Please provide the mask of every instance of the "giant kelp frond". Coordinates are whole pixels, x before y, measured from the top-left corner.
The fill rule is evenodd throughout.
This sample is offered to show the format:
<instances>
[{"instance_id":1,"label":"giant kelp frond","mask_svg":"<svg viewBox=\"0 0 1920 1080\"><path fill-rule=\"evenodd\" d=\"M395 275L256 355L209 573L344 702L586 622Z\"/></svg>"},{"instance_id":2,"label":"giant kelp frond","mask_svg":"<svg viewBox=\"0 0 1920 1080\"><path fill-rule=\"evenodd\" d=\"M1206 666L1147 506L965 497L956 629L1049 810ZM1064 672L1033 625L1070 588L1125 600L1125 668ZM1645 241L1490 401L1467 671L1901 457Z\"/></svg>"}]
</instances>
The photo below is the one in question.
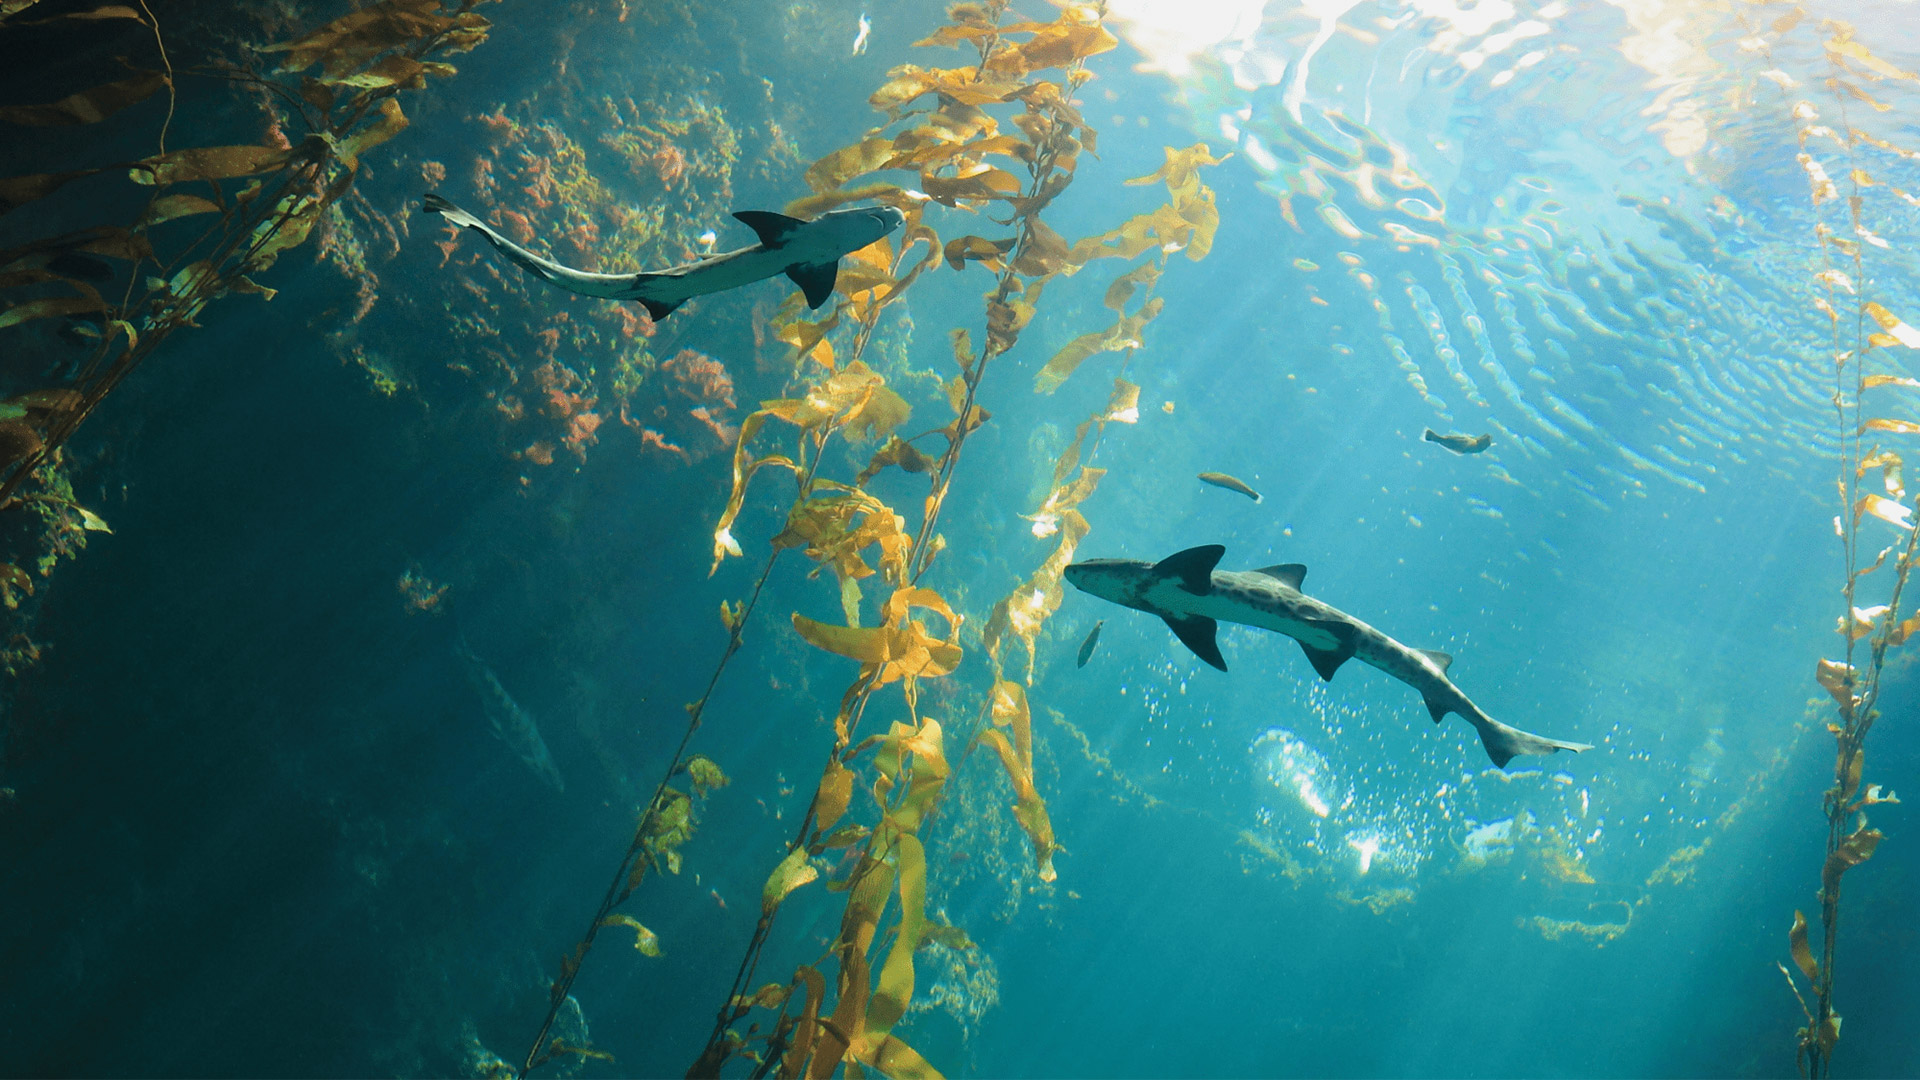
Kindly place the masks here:
<instances>
[{"instance_id":1,"label":"giant kelp frond","mask_svg":"<svg viewBox=\"0 0 1920 1080\"><path fill-rule=\"evenodd\" d=\"M1195 167L1215 161L1202 147L1168 152L1168 167L1143 181L1166 179L1175 199L1167 208L1071 246L1039 217L1068 188L1095 136L1070 99L1088 77L1081 62L1113 46L1094 6L1068 7L1054 22L1004 24L1005 3L955 6L950 24L920 44L972 47L980 62L960 69L897 67L870 101L889 122L816 163L807 176L817 194L790 206L790 212L812 212L859 198L887 201L908 215L896 268L911 246L924 243L927 251L903 273L863 276L847 287L849 300L820 321L776 320L777 332L803 358L831 371L837 361L826 337L843 316L861 321L852 348L863 351L877 310L939 261L959 271L976 264L993 272L979 351L964 327L950 333L955 371L944 387L951 418L931 433L946 444L938 457L895 438L876 451L859 484L893 464L930 478L919 524L904 547L882 547L882 570L894 588L876 628L856 626L857 596L843 595L849 625L839 629L796 614L794 624L808 642L862 664L835 717L836 743L808 818L787 857L817 856L843 841L846 797L862 753L875 746L873 790L880 821L857 834L865 853L845 885L850 897L831 957L838 970L831 987L815 965L799 969L781 1006L768 1034L741 1036L732 1030L777 907L764 911L731 996L692 1074L712 1075L734 1054L749 1053L788 1076L825 1076L844 1064L911 1076L939 1075L894 1030L913 993L913 950L924 930L925 861L917 832L949 780L938 720L918 715L918 680L949 676L962 662L957 617L943 598L920 582L944 544L936 529L956 463L969 435L989 418L977 402L984 375L1032 323L1046 284L1098 258L1160 252L1160 265L1126 272L1108 290L1108 306L1133 323L1118 351L1130 354L1157 304L1149 294L1132 316L1125 311L1137 285L1150 290L1168 252L1187 247L1192 258L1204 256L1217 223L1210 192L1193 177ZM1000 678L995 629L988 628L994 675L981 742L993 748L1015 790L1014 816L1032 842L1038 875L1051 882L1057 842L1035 779L1033 735L1023 686ZM1109 408L1082 428L1070 464L1063 461L1040 517L1056 521L1092 493L1102 471L1078 465L1087 426L1137 418L1137 387L1118 378ZM894 722L888 735L852 742L875 690L899 681L907 720ZM1008 232L944 237L935 228L933 205L986 214ZM870 952L891 894L900 898L895 941L874 982ZM833 548L815 543L809 553L842 574L843 589L864 567L836 562ZM1085 523L1082 518L1048 563L1054 586ZM932 634L908 613L920 606L940 613L946 635ZM782 537L804 532L820 519L802 502ZM913 188L863 179L888 169L913 172ZM862 521L884 521L890 510L868 504ZM1059 80L1034 76L1051 68L1063 72ZM827 536L857 537L856 531L828 529ZM828 506L854 493L836 488Z\"/></svg>"},{"instance_id":2,"label":"giant kelp frond","mask_svg":"<svg viewBox=\"0 0 1920 1080\"><path fill-rule=\"evenodd\" d=\"M1836 487L1842 510L1833 520L1845 558L1844 607L1837 628L1845 643L1843 660L1818 660L1814 678L1835 702L1837 716L1826 725L1835 740L1833 783L1822 797L1827 830L1819 896L1821 939L1816 953L1803 912L1795 911L1787 942L1795 968L1812 988L1811 1003L1793 985L1807 1022L1797 1034L1797 1061L1804 1074L1828 1076L1842 1025L1834 1004L1837 931L1843 874L1872 858L1883 834L1868 824L1867 807L1899 801L1879 785L1863 786L1866 736L1880 716L1877 707L1888 652L1920 631L1920 621L1905 593L1920 543L1900 449L1876 440L1920 434L1913 415L1915 380L1906 375L1900 350L1920 349L1920 332L1876 298L1868 254L1892 248L1869 224L1868 211L1886 205L1877 195L1889 196L1908 207L1920 204L1909 190L1920 183L1869 168L1868 153L1876 151L1887 168L1910 168L1920 154L1864 130L1849 112L1861 105L1880 113L1891 108L1880 97L1920 78L1875 55L1846 22L1822 18L1806 27L1819 35L1825 86L1837 124L1822 122L1821 105L1790 93L1800 83L1775 67L1764 76L1789 92L1788 108L1798 137L1797 161L1806 179L1819 259L1812 302L1829 323L1828 354L1837 380L1833 397L1842 450ZM1775 43L1805 23L1806 10L1796 5L1748 38L1771 62ZM1897 539L1864 565L1865 530L1895 529ZM1879 591L1885 602L1861 606L1865 590Z\"/></svg>"},{"instance_id":3,"label":"giant kelp frond","mask_svg":"<svg viewBox=\"0 0 1920 1080\"><path fill-rule=\"evenodd\" d=\"M845 1065L905 1076L939 1075L895 1030L914 1000L914 953L924 941L972 943L926 916L927 867L920 831L952 775L943 721L920 713L921 682L951 677L965 663L959 635L967 616L923 578L946 543L937 528L964 445L991 416L978 402L983 378L1031 325L1048 282L1100 258L1159 253L1158 261L1122 273L1106 294L1124 332L1105 332L1112 350L1129 356L1159 305L1150 293L1170 251L1203 257L1219 220L1194 170L1215 160L1202 147L1168 152L1167 167L1140 182L1166 181L1169 206L1072 245L1039 217L1070 185L1095 136L1071 98L1088 77L1083 61L1115 47L1099 6L1073 5L1048 22L1009 22L1006 2L955 5L948 24L920 44L971 49L976 63L954 68L899 66L869 101L886 119L858 140L819 159L805 173L813 193L788 205L786 212L804 217L857 201L879 201L903 212L902 230L844 260L833 306L814 318L796 293L771 316L766 336L792 350L795 389L746 416L735 439L729 497L713 532L713 569L744 552L734 530L759 473L770 468L796 478L795 492L751 591L721 611L729 636L675 757L685 753L782 553L797 548L838 581L842 624L794 612L790 624L803 641L858 665L835 710L832 747L808 811L762 889L762 910L710 1039L689 1073L712 1076L737 1056L784 1076L825 1076ZM993 273L977 341L966 327L951 332L953 369L942 385L946 419L906 437L914 407L867 358L885 311L943 262L962 273L977 265ZM1035 778L1033 734L1022 686L998 676L997 646L983 742L994 747L1015 790L1014 815L1032 839L1037 872L1051 880L1055 840ZM838 935L821 962L800 966L789 983L756 986L756 969L781 906L815 886L847 896ZM1101 475L1078 461L1088 427L1137 419L1137 386L1117 378L1113 400L1082 432L1037 520L1079 519L1050 565L1054 586L1084 524L1077 509ZM867 488L894 467L928 480L913 523ZM599 928L631 889L613 889L553 987L556 1010ZM820 475L832 447L874 441L866 466L848 483ZM860 736L877 691L898 686L900 711L881 735ZM617 880L633 883L654 810L648 811ZM522 1071L551 1059L551 1010ZM772 1022L734 1030L755 1008L774 1011ZM874 956L885 922L895 936L883 960ZM848 874L822 873L835 850ZM971 232L955 212L979 216Z\"/></svg>"}]
</instances>

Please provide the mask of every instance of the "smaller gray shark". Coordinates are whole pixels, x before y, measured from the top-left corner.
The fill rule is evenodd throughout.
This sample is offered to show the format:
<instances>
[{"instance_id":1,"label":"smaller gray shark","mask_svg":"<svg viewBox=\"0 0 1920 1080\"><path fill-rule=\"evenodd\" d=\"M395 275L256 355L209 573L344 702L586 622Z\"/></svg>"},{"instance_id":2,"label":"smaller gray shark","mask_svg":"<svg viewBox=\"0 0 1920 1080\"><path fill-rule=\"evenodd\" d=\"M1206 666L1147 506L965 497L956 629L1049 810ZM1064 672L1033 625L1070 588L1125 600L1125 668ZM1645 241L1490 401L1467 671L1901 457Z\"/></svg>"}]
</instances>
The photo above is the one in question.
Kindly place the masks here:
<instances>
[{"instance_id":1,"label":"smaller gray shark","mask_svg":"<svg viewBox=\"0 0 1920 1080\"><path fill-rule=\"evenodd\" d=\"M1219 544L1185 550L1154 564L1136 560L1098 559L1068 565L1063 574L1076 588L1107 600L1162 617L1182 642L1211 666L1227 670L1216 641L1218 619L1263 628L1297 639L1318 674L1328 682L1347 659L1356 657L1419 691L1436 724L1449 712L1458 713L1475 727L1492 762L1502 768L1516 755L1588 750L1591 745L1549 739L1507 726L1489 717L1449 680L1447 670L1453 658L1442 652L1409 648L1366 623L1299 592L1307 568L1299 564L1283 564L1245 572L1215 570L1225 548Z\"/></svg>"},{"instance_id":2,"label":"smaller gray shark","mask_svg":"<svg viewBox=\"0 0 1920 1080\"><path fill-rule=\"evenodd\" d=\"M564 792L564 781L532 716L511 697L490 667L471 651L462 635L457 638L454 650L472 687L481 700L484 712L496 736L508 745L534 773L558 792Z\"/></svg>"},{"instance_id":3,"label":"smaller gray shark","mask_svg":"<svg viewBox=\"0 0 1920 1080\"><path fill-rule=\"evenodd\" d=\"M904 215L896 208L884 206L834 210L808 221L766 211L740 211L732 215L758 233L759 244L651 273L605 274L576 270L545 259L512 242L483 221L436 194L424 195L424 210L440 214L453 224L476 230L505 255L533 275L572 292L606 299L639 301L654 320L663 319L691 297L728 290L785 273L802 290L810 307L817 309L829 299L836 283L839 259L888 235L904 222Z\"/></svg>"}]
</instances>

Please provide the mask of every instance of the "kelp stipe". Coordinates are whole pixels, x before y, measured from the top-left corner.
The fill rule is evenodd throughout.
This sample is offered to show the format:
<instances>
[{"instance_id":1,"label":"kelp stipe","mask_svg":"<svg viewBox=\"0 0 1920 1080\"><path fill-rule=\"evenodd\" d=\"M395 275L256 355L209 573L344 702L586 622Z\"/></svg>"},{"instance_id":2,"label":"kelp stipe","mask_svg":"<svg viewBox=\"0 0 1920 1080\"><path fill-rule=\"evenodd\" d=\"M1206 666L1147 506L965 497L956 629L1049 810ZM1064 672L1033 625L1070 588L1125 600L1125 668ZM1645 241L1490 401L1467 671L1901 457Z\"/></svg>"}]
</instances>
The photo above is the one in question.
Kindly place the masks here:
<instances>
[{"instance_id":1,"label":"kelp stipe","mask_svg":"<svg viewBox=\"0 0 1920 1080\"><path fill-rule=\"evenodd\" d=\"M944 387L954 418L938 432L948 444L937 460L896 439L882 447L859 479L863 483L891 463L930 476L920 527L910 539L830 527L841 495L858 500L867 521L890 521L897 534L905 521L856 488L837 486L775 540L775 544L806 542L817 560L880 542L886 582L895 588L881 608L883 626L860 629L852 578L837 561L850 626L836 628L795 614L794 627L813 645L862 662L835 717L835 744L799 834L763 889L763 911L708 1042L689 1075L716 1075L730 1058L745 1053L756 1063L755 1075L828 1075L845 1060L896 1075L939 1075L917 1052L892 1032L913 998L915 950L941 929L926 915L926 861L918 830L942 794L949 773L940 721L917 715L917 680L950 674L960 662L959 618L942 596L918 583L944 542L935 531L964 442L989 416L976 403L981 380L994 359L1011 349L1032 318L1044 281L1068 267L1068 246L1039 220L1038 213L1071 183L1079 152L1094 137L1068 99L1086 77L1080 61L1115 45L1096 8L1070 7L1053 23L1002 24L1006 3L954 6L949 24L920 45L972 45L979 63L956 70L899 67L871 100L890 120L866 138L817 162L807 175L818 195L788 208L797 214L864 197L893 202L909 215L902 248L926 241L929 255L898 281L877 280L850 300L856 312L894 297L939 256L958 270L975 260L998 272L986 300L985 339L977 357L964 330L952 335L957 373ZM829 951L837 962L833 999L819 967L804 964L790 981L747 993L779 907L792 891L819 876L808 860L826 850L853 846L861 852L851 876L826 884L849 894L838 937ZM998 241L969 235L942 243L923 216L928 201L970 209L998 200L1009 205L1016 236ZM887 734L851 742L875 689L900 681L910 723L894 722ZM870 789L882 817L876 825L833 828L850 808L856 758L871 748L876 777ZM832 349L821 350L835 314L821 324L784 327L778 333L831 370ZM890 898L897 892L901 905L893 944L875 982L869 955ZM882 183L846 190L847 180L888 167L918 171L920 195ZM778 1010L769 1033L741 1035L731 1027L757 1006ZM1026 183L982 160L989 154L1015 158L1027 167ZM1018 103L1011 135L981 106ZM911 614L917 607L942 616L947 637L935 637ZM1066 70L1066 85L1025 77L1052 67ZM927 121L883 138L886 127L924 115ZM737 489L716 541L724 541L739 499ZM938 93L936 109L909 109L919 98ZM870 337L870 323L855 339L858 352Z\"/></svg>"},{"instance_id":2,"label":"kelp stipe","mask_svg":"<svg viewBox=\"0 0 1920 1080\"><path fill-rule=\"evenodd\" d=\"M712 1076L736 1056L752 1060L755 1075L825 1075L846 1062L901 1075L938 1075L893 1029L912 1003L915 948L931 940L971 948L963 932L927 916L926 860L918 829L942 796L950 771L942 724L918 713L919 680L951 674L961 662L961 613L920 580L945 543L936 529L965 440L990 418L976 401L984 374L1021 336L1048 281L1101 257L1160 256L1111 283L1105 297L1119 325L1075 340L1045 368L1053 388L1083 361L1104 350L1132 354L1141 328L1160 310L1151 290L1171 250L1203 257L1219 220L1195 169L1214 160L1202 147L1168 152L1168 166L1131 184L1166 180L1173 202L1071 246L1038 216L1072 181L1080 152L1096 138L1069 100L1088 77L1081 61L1116 46L1097 7L1071 6L1052 22L1003 23L1007 3L956 5L948 25L918 44L972 47L979 62L959 69L896 68L869 102L889 119L858 142L822 157L805 174L815 193L785 208L802 217L864 199L896 206L907 218L897 247L885 240L846 258L838 278L840 298L822 318L805 320L801 294L792 294L769 321L770 336L792 347L798 374L814 380L802 394L766 402L742 422L732 461L732 489L714 532L713 567L743 552L732 531L753 478L765 467L792 471L798 483L784 523L747 597L721 607L729 638L675 756L684 754L781 554L796 547L837 579L846 626L794 615L791 624L806 642L861 664L836 709L833 747L797 835L762 887L762 911L706 1046L689 1073ZM950 334L956 373L943 382L947 423L906 439L895 434L912 408L865 359L883 311L942 260L957 271L975 262L996 273L985 299L984 342L977 355L967 328ZM822 965L803 965L789 982L752 986L780 904L823 875L816 859L835 849L858 861L852 873L823 885L849 894L832 956L837 962L832 995ZM1000 679L995 657L995 687L980 710L1015 733L1012 742L992 731L1040 872L1051 879L1052 832L1033 779L1031 735L1018 685ZM611 912L644 874L644 838L659 815L650 808L589 932L563 964L547 1023L526 1057L523 1073L575 1048L542 1044L597 927L626 920ZM1073 517L1098 474L1072 478L1089 426L1135 418L1138 388L1120 379L1108 408L1082 426L1037 522ZM942 238L928 219L929 203L969 212L1004 203L1012 236ZM929 479L918 528L866 490L868 483L891 466ZM834 437L885 439L850 483L821 478L819 470ZM909 722L892 722L887 733L853 741L876 689L899 683ZM850 824L860 757L871 750L877 823ZM894 895L901 901L895 940L876 978L869 955ZM876 577L889 591L877 606L881 625L861 627L862 581ZM916 190L885 182L848 183L889 168L918 173ZM755 451L756 439L790 428L791 450ZM757 1007L776 1012L768 1029L732 1030ZM1013 160L1027 179L987 162L990 155ZM946 444L936 455L918 445L938 435ZM1065 72L1060 82L1030 77L1051 68ZM996 105L1015 109L1004 123L986 110Z\"/></svg>"},{"instance_id":3,"label":"kelp stipe","mask_svg":"<svg viewBox=\"0 0 1920 1080\"><path fill-rule=\"evenodd\" d=\"M1855 127L1848 115L1850 100L1883 112L1890 108L1863 89L1862 82L1920 82L1920 76L1889 64L1856 40L1852 24L1821 19L1817 26L1826 67L1823 81L1840 121L1838 129L1823 123L1814 102L1791 95L1799 84L1777 66L1764 74L1786 91L1800 146L1797 160L1807 179L1820 257L1815 305L1829 320L1841 454L1837 486L1843 510L1833 521L1845 557L1844 610L1837 629L1846 642L1843 661L1819 660L1815 678L1837 703L1837 719L1826 726L1836 741L1834 783L1822 795L1827 832L1818 898L1821 937L1817 957L1805 915L1795 910L1788 934L1791 958L1812 989L1811 1006L1783 962L1779 965L1801 1006L1807 1024L1797 1031L1796 1064L1805 1076L1829 1076L1842 1022L1834 1007L1836 947L1842 875L1872 857L1883 835L1868 824L1867 807L1899 801L1879 784L1863 786L1864 740L1875 722L1887 651L1920 632L1920 617L1903 601L1920 539L1912 518L1914 503L1904 483L1902 454L1867 441L1871 432L1894 436L1920 434L1920 421L1876 415L1900 391L1920 390L1920 380L1871 367L1900 368L1899 363L1869 364L1873 350L1920 349L1920 332L1872 298L1866 250L1891 246L1865 223L1866 190L1881 188L1910 206L1920 205L1920 198L1863 168L1866 148L1887 152L1889 164L1920 159L1920 155ZM1860 544L1869 517L1906 534L1863 567ZM1771 44L1800 25L1807 12L1797 6L1748 39L1772 61ZM1891 584L1883 584L1885 603L1861 608L1859 592L1864 580L1886 566L1891 555ZM1846 162L1846 195L1816 153L1837 151ZM1830 203L1845 205L1844 230L1826 224L1820 209ZM1865 490L1867 477L1877 470L1881 492ZM1867 655L1855 662L1860 640L1868 640Z\"/></svg>"},{"instance_id":4,"label":"kelp stipe","mask_svg":"<svg viewBox=\"0 0 1920 1080\"><path fill-rule=\"evenodd\" d=\"M150 189L136 216L49 236L0 252L0 293L10 304L0 315L0 330L40 319L65 318L60 336L88 350L79 362L45 364L68 373L56 383L16 394L0 407L0 508L31 508L43 519L34 553L41 577L84 543L84 532L107 529L96 515L75 505L63 467L62 446L99 403L176 330L193 326L211 302L233 293L276 294L251 278L300 245L355 182L361 156L398 134L409 123L396 96L456 71L434 57L469 51L486 39L490 22L472 10L481 0L382 0L323 26L302 38L260 48L265 55L285 54L279 71L293 76L318 66L321 74L286 82L231 64L176 73L152 9L115 5L34 19L35 0L11 0L0 7L0 31L68 18L103 24L131 19L151 30L158 70L144 69L51 103L0 109L0 125L45 126L100 124L165 89L169 106L154 135L155 153L134 161L0 179L0 215L49 198L74 198L71 183L122 169L128 182ZM168 150L167 135L178 118L177 75L226 80L258 96L270 114L265 143ZM18 602L13 590L32 591L32 577L13 562L0 567L9 609ZM103 294L124 274L125 285L117 299ZM204 227L169 224L205 215ZM296 125L306 132L296 143L285 132ZM15 668L16 650L8 648L6 667Z\"/></svg>"}]
</instances>

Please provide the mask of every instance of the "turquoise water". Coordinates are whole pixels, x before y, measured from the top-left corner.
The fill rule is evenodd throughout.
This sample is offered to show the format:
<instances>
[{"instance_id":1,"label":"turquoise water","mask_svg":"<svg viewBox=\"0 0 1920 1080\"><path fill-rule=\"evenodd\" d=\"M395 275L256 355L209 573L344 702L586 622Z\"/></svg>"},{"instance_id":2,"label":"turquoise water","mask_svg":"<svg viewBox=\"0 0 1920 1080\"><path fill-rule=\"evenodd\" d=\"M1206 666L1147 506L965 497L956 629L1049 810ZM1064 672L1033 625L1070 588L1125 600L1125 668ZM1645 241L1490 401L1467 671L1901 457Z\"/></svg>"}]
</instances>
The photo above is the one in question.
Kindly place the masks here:
<instances>
[{"instance_id":1,"label":"turquoise water","mask_svg":"<svg viewBox=\"0 0 1920 1080\"><path fill-rule=\"evenodd\" d=\"M1044 220L1071 242L1158 206L1163 147L1207 143L1221 227L1206 259L1172 253L1138 351L1095 355L1052 395L1032 383L1054 351L1113 320L1100 301L1119 259L1052 281L1035 321L981 384L991 420L967 442L939 528L948 545L923 579L965 614L963 667L919 691L955 767L926 826L928 910L976 944L922 948L903 1038L948 1076L1791 1076L1798 1009L1776 970L1793 910L1817 907L1830 714L1813 663L1839 654L1838 429L1795 101L1837 115L1812 27L1821 14L1851 18L1877 55L1920 69L1911 3L1818 9L1796 36L1688 4L1346 3L1166 9L1143 1L1112 11L1121 40L1077 98L1100 141ZM942 21L937 4L868 9L867 51L854 56L858 4L529 4L488 6L494 36L405 103L412 125L376 151L324 234L261 276L280 296L224 298L119 387L68 445L75 497L113 525L43 585L31 631L47 652L7 687L0 829L0 1071L15 1075L478 1075L489 1056L522 1061L564 954L582 933L728 639L715 609L751 591L793 489L766 471L731 530L746 555L706 574L740 420L807 382L767 328L785 281L699 299L645 333L601 303L532 285L481 242L413 212L423 191L516 214L561 262L618 241L653 267L750 242L727 210L776 209L807 192L805 166L881 121L865 101L895 64L963 64L962 52L911 48ZM856 665L806 645L788 616L843 621L838 587L793 551L778 563L692 744L732 778L703 801L678 874L652 874L621 908L659 936L658 958L612 927L588 956L555 1030L616 1058L545 1065L560 1076L682 1075L701 1051L834 739L830 720ZM1492 766L1460 718L1435 726L1410 688L1357 663L1323 683L1292 643L1255 628L1222 627L1226 674L1202 664L1155 619L1068 589L1038 638L1031 697L1036 782L1062 849L1043 881L993 753L963 754L991 681L978 631L1060 540L1038 521L1061 453L1122 377L1140 385L1137 422L1108 424L1086 463L1104 469L1076 556L1156 560L1195 544L1225 544L1224 569L1304 562L1307 592L1413 646L1452 653L1454 681L1497 720L1595 749ZM1847 877L1838 992L1841 1074L1916 1074L1913 884L1902 806L1886 806L1881 852ZM913 433L946 423L951 327L982 337L987 268L932 268L882 320L869 360L914 407ZM847 900L813 883L781 906L752 986L823 960ZM201 5L178 14L183 54L288 37L345 9ZM1870 188L1872 294L1915 319L1914 209ZM1865 778L1902 790L1920 765L1913 675L1895 652ZM221 85L183 83L178 145L258 139L262 122ZM1851 121L1899 145L1920 144L1913 82L1887 79ZM4 150L8 175L51 168L44 155L135 154L69 134ZM871 488L915 525L924 481L891 471ZM1420 438L1424 429L1494 437L1486 453L1458 456ZM1914 191L1912 161L1877 150L1861 167ZM830 449L821 474L850 479L878 444ZM876 693L865 731L906 717L892 690ZM942 238L1000 227L935 207ZM1263 493L1258 503L1193 478L1225 471ZM850 820L874 821L863 765ZM1900 534L1868 519L1867 558ZM48 96L16 78L7 101Z\"/></svg>"}]
</instances>

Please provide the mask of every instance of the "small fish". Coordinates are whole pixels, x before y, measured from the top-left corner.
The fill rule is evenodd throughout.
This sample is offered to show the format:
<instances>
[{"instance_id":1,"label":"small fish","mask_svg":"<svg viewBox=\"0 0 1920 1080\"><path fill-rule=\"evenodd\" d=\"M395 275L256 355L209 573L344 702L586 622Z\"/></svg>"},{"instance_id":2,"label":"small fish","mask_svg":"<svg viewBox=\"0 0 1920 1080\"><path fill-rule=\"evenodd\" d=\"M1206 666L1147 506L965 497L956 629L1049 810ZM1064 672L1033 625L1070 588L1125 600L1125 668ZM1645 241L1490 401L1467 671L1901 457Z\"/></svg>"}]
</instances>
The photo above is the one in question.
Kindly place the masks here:
<instances>
[{"instance_id":1,"label":"small fish","mask_svg":"<svg viewBox=\"0 0 1920 1080\"><path fill-rule=\"evenodd\" d=\"M864 55L867 51L871 28L871 24L867 14L863 12L858 18L858 31L852 47L851 55L856 56Z\"/></svg>"},{"instance_id":2,"label":"small fish","mask_svg":"<svg viewBox=\"0 0 1920 1080\"><path fill-rule=\"evenodd\" d=\"M1261 495L1244 482L1230 475L1217 472L1201 472L1197 478L1202 482L1229 490L1247 496L1257 503L1263 500Z\"/></svg>"},{"instance_id":3,"label":"small fish","mask_svg":"<svg viewBox=\"0 0 1920 1080\"><path fill-rule=\"evenodd\" d=\"M1077 667L1084 668L1092 657L1099 639L1104 620L1099 620L1095 625L1085 639L1078 652Z\"/></svg>"},{"instance_id":4,"label":"small fish","mask_svg":"<svg viewBox=\"0 0 1920 1080\"><path fill-rule=\"evenodd\" d=\"M1490 433L1477 436L1469 436L1458 434L1450 434L1442 435L1429 428L1424 431L1422 438L1426 441L1436 443L1457 454L1475 454L1485 451L1491 445L1492 437Z\"/></svg>"},{"instance_id":5,"label":"small fish","mask_svg":"<svg viewBox=\"0 0 1920 1080\"><path fill-rule=\"evenodd\" d=\"M102 336L101 330L85 320L69 317L64 320L60 329L56 331L56 335L69 345L80 348L94 347Z\"/></svg>"},{"instance_id":6,"label":"small fish","mask_svg":"<svg viewBox=\"0 0 1920 1080\"><path fill-rule=\"evenodd\" d=\"M727 910L728 906L725 900L717 891L717 889L710 889L710 897L720 910Z\"/></svg>"}]
</instances>

